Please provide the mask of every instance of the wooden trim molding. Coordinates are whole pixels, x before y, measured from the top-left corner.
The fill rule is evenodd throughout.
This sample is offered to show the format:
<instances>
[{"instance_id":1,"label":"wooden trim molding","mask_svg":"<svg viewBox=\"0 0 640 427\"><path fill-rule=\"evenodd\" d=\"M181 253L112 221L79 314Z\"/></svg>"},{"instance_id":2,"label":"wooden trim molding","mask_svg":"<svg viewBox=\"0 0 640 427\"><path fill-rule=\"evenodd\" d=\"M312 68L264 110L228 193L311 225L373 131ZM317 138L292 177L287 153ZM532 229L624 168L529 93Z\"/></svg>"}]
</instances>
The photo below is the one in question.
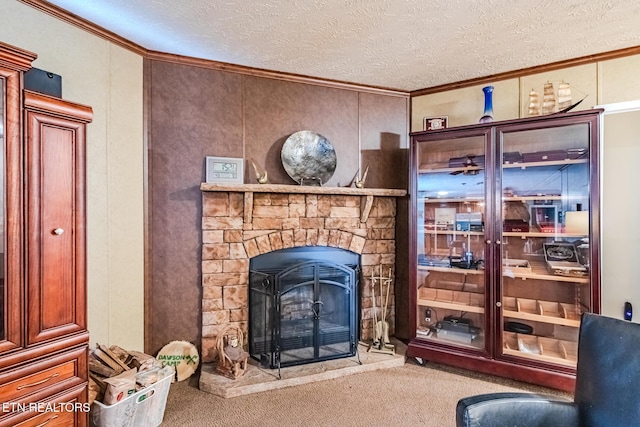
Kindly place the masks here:
<instances>
[{"instance_id":1,"label":"wooden trim molding","mask_svg":"<svg viewBox=\"0 0 640 427\"><path fill-rule=\"evenodd\" d=\"M37 58L37 54L7 44L0 41L0 65L15 71L28 71L32 66L32 62Z\"/></svg>"},{"instance_id":2,"label":"wooden trim molding","mask_svg":"<svg viewBox=\"0 0 640 427\"><path fill-rule=\"evenodd\" d=\"M560 61L538 66L525 68L467 80L411 91L410 96L411 98L419 96L485 84L497 81L504 80L566 68L583 65L635 55L640 55L640 46L617 50Z\"/></svg>"},{"instance_id":3,"label":"wooden trim molding","mask_svg":"<svg viewBox=\"0 0 640 427\"><path fill-rule=\"evenodd\" d=\"M330 187L280 184L229 184L201 183L200 188L201 191L235 192L268 193L336 195L376 196L389 197L402 197L407 195L407 191L402 189L363 188L345 187Z\"/></svg>"},{"instance_id":4,"label":"wooden trim molding","mask_svg":"<svg viewBox=\"0 0 640 427\"><path fill-rule=\"evenodd\" d=\"M62 101L58 98L27 90L25 90L24 105L33 111L46 112L49 114L68 119L70 118L83 123L88 123L92 121L93 115L93 111L91 107L76 103L72 103L68 101Z\"/></svg>"}]
</instances>

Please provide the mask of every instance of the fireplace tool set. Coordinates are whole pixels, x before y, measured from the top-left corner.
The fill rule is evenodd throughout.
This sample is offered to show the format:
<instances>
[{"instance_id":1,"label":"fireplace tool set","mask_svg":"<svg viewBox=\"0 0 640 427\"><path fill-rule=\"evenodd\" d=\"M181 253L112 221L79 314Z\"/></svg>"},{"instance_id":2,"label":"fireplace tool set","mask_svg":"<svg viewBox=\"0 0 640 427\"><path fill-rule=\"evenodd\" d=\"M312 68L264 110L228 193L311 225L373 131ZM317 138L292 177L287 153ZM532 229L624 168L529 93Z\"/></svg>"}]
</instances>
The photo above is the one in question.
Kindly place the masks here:
<instances>
[{"instance_id":1,"label":"fireplace tool set","mask_svg":"<svg viewBox=\"0 0 640 427\"><path fill-rule=\"evenodd\" d=\"M389 334L389 324L386 320L386 315L388 308L389 297L392 280L391 269L389 269L389 274L385 277L382 272L382 265L380 265L379 272L379 276L374 276L373 270L371 276L371 282L373 302L373 341L368 350L372 352L391 354L395 354L395 346L390 343ZM376 283L379 283L379 293L381 313L381 318L378 320L376 301ZM386 283L386 294L383 290Z\"/></svg>"}]
</instances>

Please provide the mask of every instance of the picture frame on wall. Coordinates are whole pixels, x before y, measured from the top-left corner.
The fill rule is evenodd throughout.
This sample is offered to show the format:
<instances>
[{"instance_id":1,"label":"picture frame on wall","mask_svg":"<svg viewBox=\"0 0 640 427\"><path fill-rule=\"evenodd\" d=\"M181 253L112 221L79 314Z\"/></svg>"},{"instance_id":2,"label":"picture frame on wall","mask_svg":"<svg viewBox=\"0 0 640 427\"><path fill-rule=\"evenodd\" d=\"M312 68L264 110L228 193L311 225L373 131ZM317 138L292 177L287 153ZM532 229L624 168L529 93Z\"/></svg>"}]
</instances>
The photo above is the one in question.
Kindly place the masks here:
<instances>
[{"instance_id":1,"label":"picture frame on wall","mask_svg":"<svg viewBox=\"0 0 640 427\"><path fill-rule=\"evenodd\" d=\"M448 116L433 116L431 117L424 117L423 121L424 125L424 130L427 131L445 129L448 127Z\"/></svg>"},{"instance_id":2,"label":"picture frame on wall","mask_svg":"<svg viewBox=\"0 0 640 427\"><path fill-rule=\"evenodd\" d=\"M206 183L235 184L244 184L244 160L241 158L231 158L207 156L206 159Z\"/></svg>"}]
</instances>

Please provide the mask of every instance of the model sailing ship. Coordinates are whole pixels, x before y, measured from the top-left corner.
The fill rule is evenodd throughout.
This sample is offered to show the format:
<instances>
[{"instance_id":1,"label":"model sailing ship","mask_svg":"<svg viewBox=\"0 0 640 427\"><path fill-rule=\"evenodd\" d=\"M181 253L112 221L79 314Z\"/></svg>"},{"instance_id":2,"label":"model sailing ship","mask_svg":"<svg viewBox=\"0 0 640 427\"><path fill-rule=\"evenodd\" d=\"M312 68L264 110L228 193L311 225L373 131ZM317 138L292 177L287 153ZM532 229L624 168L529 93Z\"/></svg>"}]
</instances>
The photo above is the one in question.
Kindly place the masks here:
<instances>
[{"instance_id":1,"label":"model sailing ship","mask_svg":"<svg viewBox=\"0 0 640 427\"><path fill-rule=\"evenodd\" d=\"M572 103L571 86L567 83L563 82L559 84L558 89L557 107L559 111L565 110L566 108L571 107Z\"/></svg>"},{"instance_id":2,"label":"model sailing ship","mask_svg":"<svg viewBox=\"0 0 640 427\"><path fill-rule=\"evenodd\" d=\"M551 114L555 112L555 105L556 103L553 83L548 82L544 84L543 93L542 115Z\"/></svg>"},{"instance_id":3,"label":"model sailing ship","mask_svg":"<svg viewBox=\"0 0 640 427\"><path fill-rule=\"evenodd\" d=\"M534 116L568 112L574 108L586 98L586 95L578 101L573 103L570 84L563 81L558 85L557 100L553 83L550 82L544 83L542 109L540 104L538 91L532 89L529 94L528 116Z\"/></svg>"},{"instance_id":4,"label":"model sailing ship","mask_svg":"<svg viewBox=\"0 0 640 427\"><path fill-rule=\"evenodd\" d=\"M540 108L539 97L538 92L533 89L532 89L529 95L528 116L536 116L540 115Z\"/></svg>"}]
</instances>

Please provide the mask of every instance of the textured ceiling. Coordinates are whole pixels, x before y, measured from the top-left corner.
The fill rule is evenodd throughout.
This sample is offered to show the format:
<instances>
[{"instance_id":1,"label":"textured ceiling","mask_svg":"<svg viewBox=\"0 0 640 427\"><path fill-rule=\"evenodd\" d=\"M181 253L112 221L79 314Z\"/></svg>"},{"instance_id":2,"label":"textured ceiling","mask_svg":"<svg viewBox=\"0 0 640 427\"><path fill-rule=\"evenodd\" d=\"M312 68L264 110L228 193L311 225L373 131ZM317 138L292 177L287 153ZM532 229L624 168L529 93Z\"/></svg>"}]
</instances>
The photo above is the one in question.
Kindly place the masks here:
<instances>
[{"instance_id":1,"label":"textured ceiling","mask_svg":"<svg viewBox=\"0 0 640 427\"><path fill-rule=\"evenodd\" d=\"M410 91L640 45L640 1L634 0L329 0L49 0L54 4L150 50L224 62L251 67L374 86Z\"/></svg>"}]
</instances>

